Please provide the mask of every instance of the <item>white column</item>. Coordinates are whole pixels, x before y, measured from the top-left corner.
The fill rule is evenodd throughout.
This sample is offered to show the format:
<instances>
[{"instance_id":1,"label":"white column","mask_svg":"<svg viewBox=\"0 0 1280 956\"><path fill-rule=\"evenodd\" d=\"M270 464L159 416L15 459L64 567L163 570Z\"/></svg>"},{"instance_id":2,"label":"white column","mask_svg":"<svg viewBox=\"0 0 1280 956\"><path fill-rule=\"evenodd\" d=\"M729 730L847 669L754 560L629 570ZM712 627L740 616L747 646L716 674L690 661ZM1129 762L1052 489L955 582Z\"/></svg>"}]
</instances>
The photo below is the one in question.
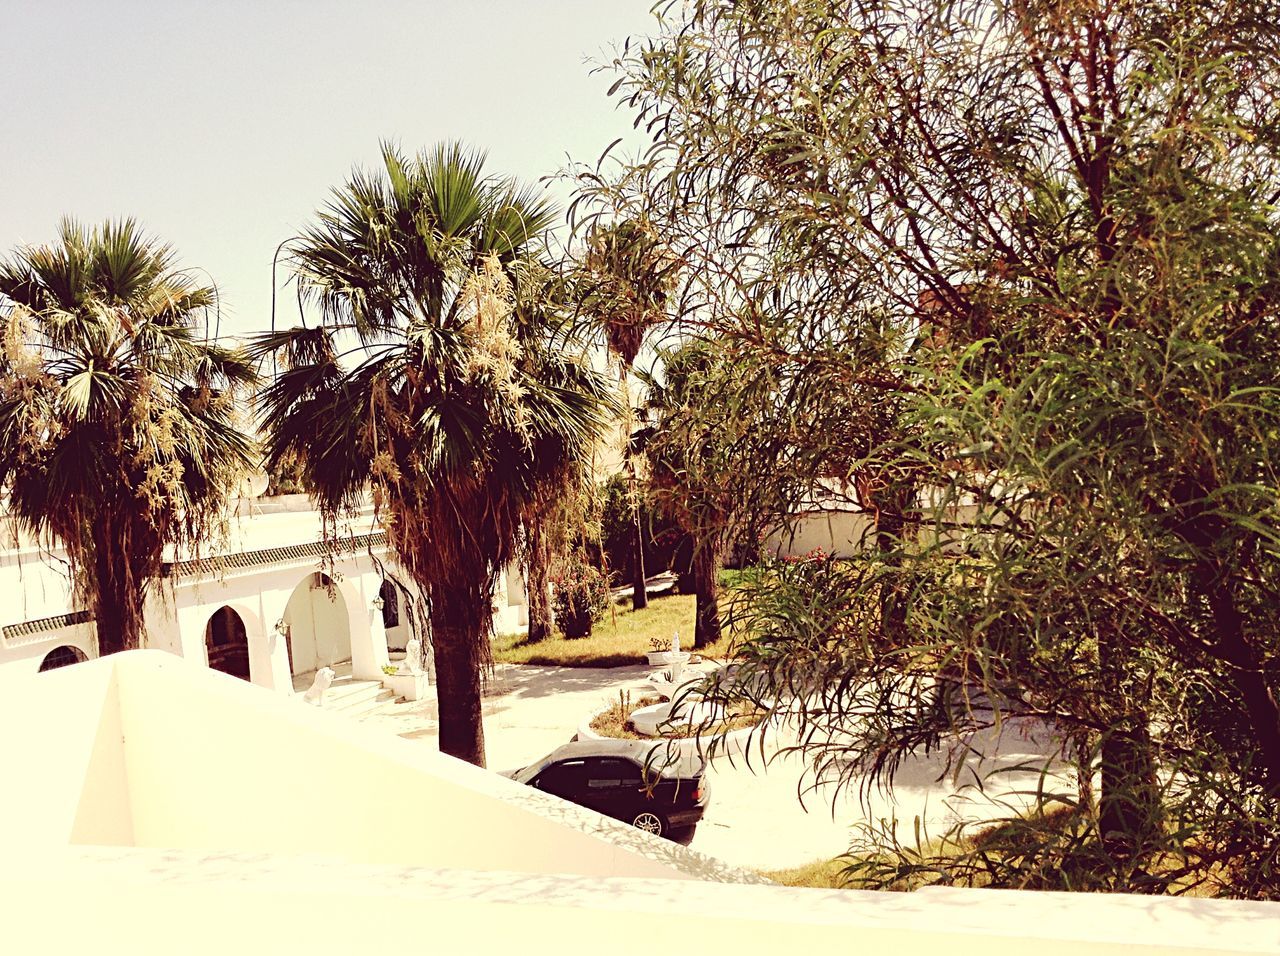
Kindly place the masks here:
<instances>
[{"instance_id":1,"label":"white column","mask_svg":"<svg viewBox=\"0 0 1280 956\"><path fill-rule=\"evenodd\" d=\"M284 694L291 694L293 690L291 665L287 637L276 629L276 624L282 620L292 589L278 579L274 578L263 582L266 586L259 591L260 613L263 633L261 666L263 678L260 682L255 676L254 681Z\"/></svg>"},{"instance_id":2,"label":"white column","mask_svg":"<svg viewBox=\"0 0 1280 956\"><path fill-rule=\"evenodd\" d=\"M354 679L379 680L384 676L382 667L389 663L386 634L380 610L372 606L373 600L378 596L381 580L377 573L365 573L353 581L351 587L342 589L344 599L348 605L352 660L352 675Z\"/></svg>"},{"instance_id":3,"label":"white column","mask_svg":"<svg viewBox=\"0 0 1280 956\"><path fill-rule=\"evenodd\" d=\"M173 644L166 648L183 657L200 665L207 665L205 630L213 613L220 605L194 604L178 608L176 616L176 633L172 634Z\"/></svg>"}]
</instances>

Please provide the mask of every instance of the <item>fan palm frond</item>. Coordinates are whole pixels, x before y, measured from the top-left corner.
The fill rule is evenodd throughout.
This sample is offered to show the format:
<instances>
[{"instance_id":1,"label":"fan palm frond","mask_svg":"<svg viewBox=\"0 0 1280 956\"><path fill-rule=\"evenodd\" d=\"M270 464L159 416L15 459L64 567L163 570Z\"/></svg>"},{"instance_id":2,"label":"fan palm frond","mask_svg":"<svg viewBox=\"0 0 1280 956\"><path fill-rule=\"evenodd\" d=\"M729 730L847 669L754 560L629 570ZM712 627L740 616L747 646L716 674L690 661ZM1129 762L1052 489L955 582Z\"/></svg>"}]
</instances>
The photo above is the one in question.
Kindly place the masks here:
<instances>
[{"instance_id":1,"label":"fan palm frond","mask_svg":"<svg viewBox=\"0 0 1280 956\"><path fill-rule=\"evenodd\" d=\"M513 182L485 174L483 153L449 142L411 157L384 143L380 173L354 172L292 246L293 272L304 296L320 306L323 326L260 336L250 352L283 357L283 371L260 395L269 461L297 460L321 507L332 516L371 488L401 562L429 601L439 680L442 750L475 762L484 762L479 703L480 670L488 657L494 577L512 557L526 506L567 461L588 458L608 413L612 390L598 374L551 344L554 309L530 308L526 276L547 272L533 267L540 236L556 214L550 202ZM342 358L333 345L339 335L355 336L364 358Z\"/></svg>"},{"instance_id":2,"label":"fan palm frond","mask_svg":"<svg viewBox=\"0 0 1280 956\"><path fill-rule=\"evenodd\" d=\"M197 547L220 516L222 504L255 458L255 447L236 421L234 394L257 381L248 355L206 340L197 331L217 297L212 288L196 284L178 270L172 248L147 236L133 219L89 227L63 220L56 243L20 249L0 263L0 488L8 497L11 514L37 534L62 542L77 572L77 591L96 619L101 653L141 646L145 592L158 572L164 547L175 544Z\"/></svg>"}]
</instances>

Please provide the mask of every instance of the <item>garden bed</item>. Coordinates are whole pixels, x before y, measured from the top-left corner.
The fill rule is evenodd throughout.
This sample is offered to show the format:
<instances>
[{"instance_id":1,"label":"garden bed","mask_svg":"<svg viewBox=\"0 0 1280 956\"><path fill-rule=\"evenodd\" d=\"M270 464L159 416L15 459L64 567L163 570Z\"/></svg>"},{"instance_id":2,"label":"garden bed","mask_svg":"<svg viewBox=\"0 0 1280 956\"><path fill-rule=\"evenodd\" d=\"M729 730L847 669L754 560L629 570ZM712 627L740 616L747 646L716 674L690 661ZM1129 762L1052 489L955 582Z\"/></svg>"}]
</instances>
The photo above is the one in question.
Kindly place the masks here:
<instances>
[{"instance_id":1,"label":"garden bed","mask_svg":"<svg viewBox=\"0 0 1280 956\"><path fill-rule=\"evenodd\" d=\"M588 717L579 727L578 739L616 739L660 741L677 741L694 747L704 753L715 739L717 751L742 752L751 736L765 721L768 715L765 711L739 715L707 725L676 721L672 723L669 731L657 737L637 732L631 720L631 714L636 711L658 706L664 703L657 695L647 695L633 700L628 693L611 703L609 707Z\"/></svg>"}]
</instances>

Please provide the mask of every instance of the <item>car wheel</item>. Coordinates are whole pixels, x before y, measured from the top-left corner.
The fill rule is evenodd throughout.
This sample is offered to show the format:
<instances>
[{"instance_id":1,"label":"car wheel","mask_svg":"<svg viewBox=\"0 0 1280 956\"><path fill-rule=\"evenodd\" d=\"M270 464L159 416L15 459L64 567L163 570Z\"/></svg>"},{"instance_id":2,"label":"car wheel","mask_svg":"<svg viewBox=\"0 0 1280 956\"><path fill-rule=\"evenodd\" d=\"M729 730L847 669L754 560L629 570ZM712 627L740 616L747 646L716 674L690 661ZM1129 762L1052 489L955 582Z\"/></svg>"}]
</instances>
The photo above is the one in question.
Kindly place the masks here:
<instances>
[{"instance_id":1,"label":"car wheel","mask_svg":"<svg viewBox=\"0 0 1280 956\"><path fill-rule=\"evenodd\" d=\"M665 822L661 816L648 810L637 813L632 821L632 825L639 829L657 836L662 836L666 828Z\"/></svg>"}]
</instances>

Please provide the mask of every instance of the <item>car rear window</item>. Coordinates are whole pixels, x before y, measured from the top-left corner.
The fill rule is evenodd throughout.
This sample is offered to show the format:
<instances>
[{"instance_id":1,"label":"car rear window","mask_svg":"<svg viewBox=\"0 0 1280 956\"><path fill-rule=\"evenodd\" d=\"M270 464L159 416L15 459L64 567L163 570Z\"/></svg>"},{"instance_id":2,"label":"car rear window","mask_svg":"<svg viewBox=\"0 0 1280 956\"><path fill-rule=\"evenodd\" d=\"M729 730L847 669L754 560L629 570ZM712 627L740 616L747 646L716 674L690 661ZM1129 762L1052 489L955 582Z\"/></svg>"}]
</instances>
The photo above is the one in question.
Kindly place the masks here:
<instances>
[{"instance_id":1,"label":"car rear window","mask_svg":"<svg viewBox=\"0 0 1280 956\"><path fill-rule=\"evenodd\" d=\"M643 781L641 769L634 763L628 760L616 758L599 758L588 761L587 782L588 789L599 789L629 786L639 787Z\"/></svg>"}]
</instances>

